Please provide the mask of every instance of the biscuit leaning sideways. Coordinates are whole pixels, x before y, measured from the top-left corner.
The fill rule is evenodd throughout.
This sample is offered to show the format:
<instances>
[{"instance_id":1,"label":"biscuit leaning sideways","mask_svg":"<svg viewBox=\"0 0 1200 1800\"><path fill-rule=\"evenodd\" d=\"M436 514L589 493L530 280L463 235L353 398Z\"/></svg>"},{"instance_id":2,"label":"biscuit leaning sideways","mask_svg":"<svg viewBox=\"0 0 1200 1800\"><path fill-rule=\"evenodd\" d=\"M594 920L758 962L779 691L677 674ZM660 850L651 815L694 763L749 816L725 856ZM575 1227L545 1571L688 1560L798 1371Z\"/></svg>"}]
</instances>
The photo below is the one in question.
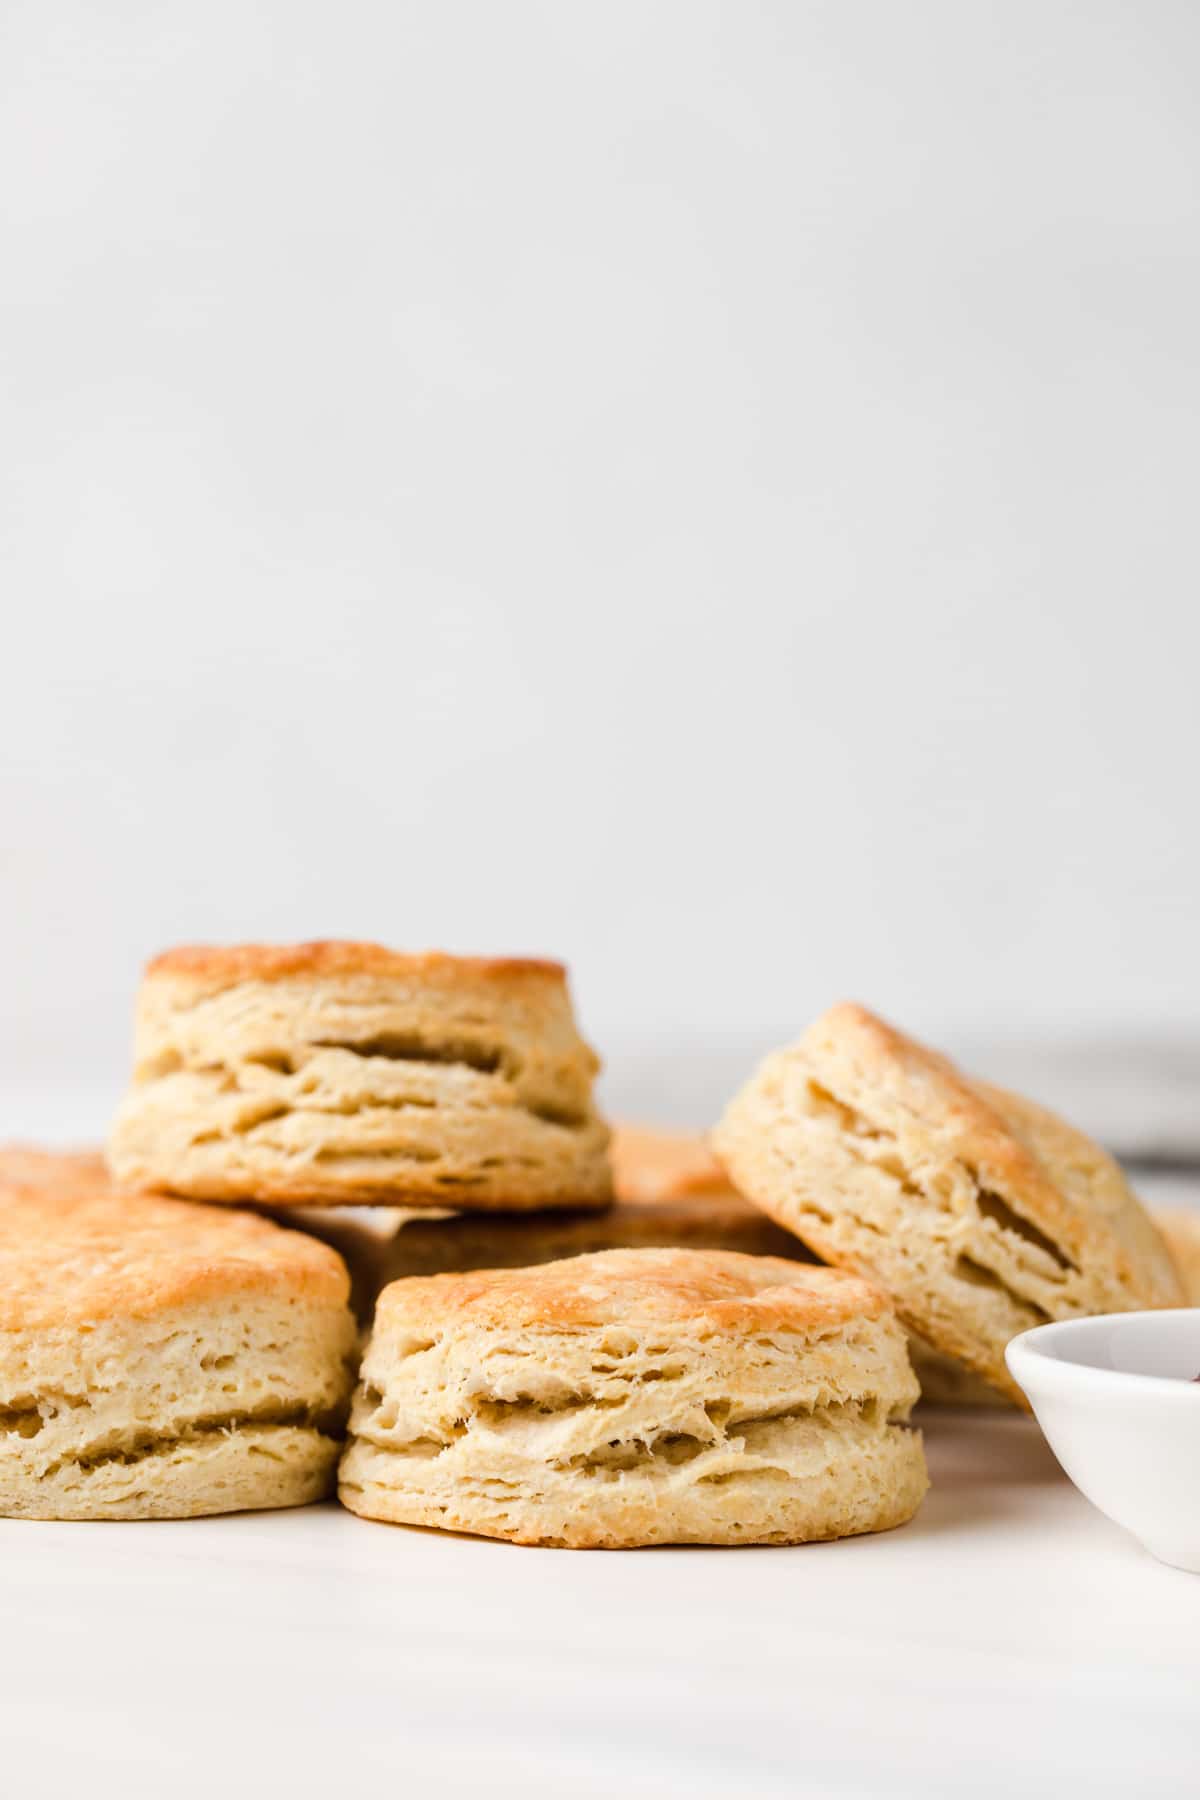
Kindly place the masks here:
<instances>
[{"instance_id":1,"label":"biscuit leaning sideways","mask_svg":"<svg viewBox=\"0 0 1200 1800\"><path fill-rule=\"evenodd\" d=\"M793 1046L770 1055L730 1105L714 1136L714 1146L738 1188L804 1240L822 1260L874 1279L891 1295L904 1322L937 1349L965 1364L1020 1404L1027 1404L1004 1363L1004 1347L1019 1331L1048 1320L1115 1310L1176 1305L1184 1295L1168 1249L1111 1158L1082 1134L1032 1102L966 1076L947 1060L856 1005L841 1005L826 1014Z\"/></svg>"}]
</instances>

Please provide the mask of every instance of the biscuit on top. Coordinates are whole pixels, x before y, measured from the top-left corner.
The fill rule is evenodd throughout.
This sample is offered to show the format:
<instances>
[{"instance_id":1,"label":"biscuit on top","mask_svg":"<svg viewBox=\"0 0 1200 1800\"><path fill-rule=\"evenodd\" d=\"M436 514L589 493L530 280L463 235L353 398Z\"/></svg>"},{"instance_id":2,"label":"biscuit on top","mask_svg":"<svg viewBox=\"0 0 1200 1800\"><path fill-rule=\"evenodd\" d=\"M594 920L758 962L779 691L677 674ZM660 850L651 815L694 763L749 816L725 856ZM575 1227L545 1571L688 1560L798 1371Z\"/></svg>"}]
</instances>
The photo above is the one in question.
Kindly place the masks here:
<instances>
[{"instance_id":1,"label":"biscuit on top","mask_svg":"<svg viewBox=\"0 0 1200 1800\"><path fill-rule=\"evenodd\" d=\"M187 947L158 956L146 971L136 1011L134 1079L112 1129L108 1155L121 1181L198 1200L254 1200L269 1206L372 1204L481 1210L601 1206L612 1198L606 1128L595 1109L592 1088L599 1061L577 1031L564 970L558 963L399 953L374 944L320 942L289 946Z\"/></svg>"}]
</instances>

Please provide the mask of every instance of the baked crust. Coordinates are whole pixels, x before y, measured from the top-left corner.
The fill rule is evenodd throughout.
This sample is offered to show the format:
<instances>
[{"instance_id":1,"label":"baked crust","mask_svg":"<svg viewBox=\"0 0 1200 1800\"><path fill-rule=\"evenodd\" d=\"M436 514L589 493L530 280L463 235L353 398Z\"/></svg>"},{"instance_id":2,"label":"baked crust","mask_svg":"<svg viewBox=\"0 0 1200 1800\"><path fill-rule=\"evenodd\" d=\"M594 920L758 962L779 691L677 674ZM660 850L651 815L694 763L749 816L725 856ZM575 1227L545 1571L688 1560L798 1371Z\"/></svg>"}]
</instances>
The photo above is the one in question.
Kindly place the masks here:
<instances>
[{"instance_id":1,"label":"baked crust","mask_svg":"<svg viewBox=\"0 0 1200 1800\"><path fill-rule=\"evenodd\" d=\"M367 974L457 986L473 983L564 986L566 981L565 965L550 959L462 957L439 951L403 953L372 942L348 940L317 940L291 945L246 944L225 946L207 945L178 946L156 955L146 966L145 978L174 978L212 991L249 980L266 981L306 975L325 976Z\"/></svg>"},{"instance_id":2,"label":"baked crust","mask_svg":"<svg viewBox=\"0 0 1200 1800\"><path fill-rule=\"evenodd\" d=\"M309 1299L340 1308L348 1301L349 1278L343 1261L331 1248L306 1234L288 1231L252 1214L117 1191L97 1175L80 1182L69 1165L54 1186L48 1168L39 1182L22 1184L0 1173L0 1330L13 1331L87 1325L115 1317L148 1318L161 1311L236 1296L265 1295Z\"/></svg>"},{"instance_id":3,"label":"baked crust","mask_svg":"<svg viewBox=\"0 0 1200 1800\"><path fill-rule=\"evenodd\" d=\"M666 1249L616 1249L527 1268L468 1271L392 1283L378 1299L375 1330L386 1330L401 1317L409 1327L455 1319L476 1329L574 1331L579 1329L685 1323L701 1332L749 1334L774 1331L810 1334L891 1314L890 1302L875 1285L839 1271L779 1259L708 1250Z\"/></svg>"}]
</instances>

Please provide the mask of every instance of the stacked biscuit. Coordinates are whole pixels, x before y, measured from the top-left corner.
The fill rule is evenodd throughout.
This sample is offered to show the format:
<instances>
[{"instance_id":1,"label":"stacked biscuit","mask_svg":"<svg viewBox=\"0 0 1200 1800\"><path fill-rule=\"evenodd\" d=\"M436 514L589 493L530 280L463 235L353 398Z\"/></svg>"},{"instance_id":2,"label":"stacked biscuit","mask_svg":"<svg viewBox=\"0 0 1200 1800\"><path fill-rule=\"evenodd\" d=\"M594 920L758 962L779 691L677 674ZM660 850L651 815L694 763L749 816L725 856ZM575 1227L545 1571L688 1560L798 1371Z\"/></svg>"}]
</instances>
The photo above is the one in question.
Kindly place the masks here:
<instances>
[{"instance_id":1,"label":"stacked biscuit","mask_svg":"<svg viewBox=\"0 0 1200 1800\"><path fill-rule=\"evenodd\" d=\"M344 1506L366 1517L557 1546L795 1543L889 1528L913 1516L927 1485L920 1435L908 1425L920 1378L928 1399L1020 1401L1003 1364L1006 1341L1026 1325L1077 1313L1180 1302L1180 1278L1168 1249L1105 1153L1031 1103L983 1086L857 1007L835 1008L793 1047L769 1059L731 1104L713 1142L624 1130L612 1142L593 1100L596 1059L579 1034L559 964L398 954L370 944L174 951L149 965L138 1002L133 1082L112 1129L107 1157L0 1154L0 1513L55 1518L146 1518L300 1504L337 1489Z\"/></svg>"},{"instance_id":2,"label":"stacked biscuit","mask_svg":"<svg viewBox=\"0 0 1200 1800\"><path fill-rule=\"evenodd\" d=\"M604 1205L611 1193L606 1131L592 1103L596 1059L577 1032L559 964L396 954L374 945L322 943L296 947L178 950L150 964L138 1001L133 1086L114 1124L109 1157L117 1178L195 1199L284 1205L389 1202L481 1210Z\"/></svg>"}]
</instances>

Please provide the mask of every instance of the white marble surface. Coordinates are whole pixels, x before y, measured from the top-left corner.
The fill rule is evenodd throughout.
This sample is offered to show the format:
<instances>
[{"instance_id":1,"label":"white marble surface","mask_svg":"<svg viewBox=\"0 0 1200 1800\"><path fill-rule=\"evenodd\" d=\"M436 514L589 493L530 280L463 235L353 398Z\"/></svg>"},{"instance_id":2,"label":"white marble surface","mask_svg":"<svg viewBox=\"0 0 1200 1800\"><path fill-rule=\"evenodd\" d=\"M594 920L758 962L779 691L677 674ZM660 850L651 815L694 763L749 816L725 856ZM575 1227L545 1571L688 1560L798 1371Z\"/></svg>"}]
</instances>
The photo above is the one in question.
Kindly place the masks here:
<instances>
[{"instance_id":1,"label":"white marble surface","mask_svg":"<svg viewBox=\"0 0 1200 1800\"><path fill-rule=\"evenodd\" d=\"M934 1487L916 1523L886 1536L797 1549L596 1553L538 1551L366 1523L334 1508L143 1526L2 1523L4 1793L16 1797L351 1793L567 1795L882 1796L1109 1794L1194 1795L1199 1742L1200 1579L1162 1567L1090 1509L1058 1472L1035 1427L1023 1418L933 1414L926 1422Z\"/></svg>"}]
</instances>

